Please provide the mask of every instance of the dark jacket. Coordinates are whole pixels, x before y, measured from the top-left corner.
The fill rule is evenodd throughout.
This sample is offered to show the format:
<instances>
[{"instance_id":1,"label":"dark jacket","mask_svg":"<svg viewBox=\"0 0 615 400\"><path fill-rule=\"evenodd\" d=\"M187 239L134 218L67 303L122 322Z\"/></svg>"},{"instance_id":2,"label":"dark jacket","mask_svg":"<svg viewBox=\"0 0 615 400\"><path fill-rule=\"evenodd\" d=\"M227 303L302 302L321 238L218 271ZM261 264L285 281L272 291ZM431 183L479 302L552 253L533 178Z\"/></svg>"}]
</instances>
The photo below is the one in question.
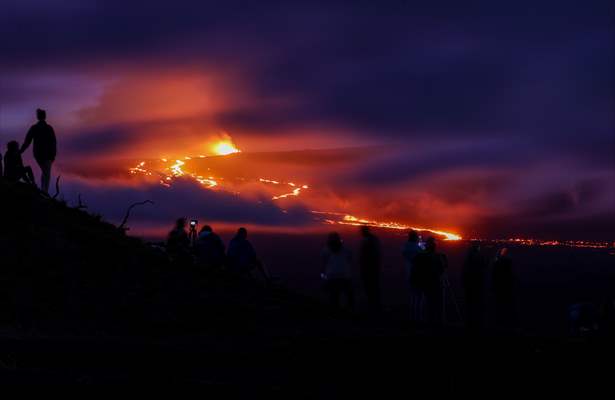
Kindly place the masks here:
<instances>
[{"instance_id":1,"label":"dark jacket","mask_svg":"<svg viewBox=\"0 0 615 400\"><path fill-rule=\"evenodd\" d=\"M417 289L426 292L434 292L440 289L441 285L441 278L447 266L447 260L445 255L440 253L425 251L416 255L414 259L414 265L412 271L412 275L410 278L412 285Z\"/></svg>"},{"instance_id":2,"label":"dark jacket","mask_svg":"<svg viewBox=\"0 0 615 400\"><path fill-rule=\"evenodd\" d=\"M492 276L493 282L493 288L497 302L513 302L515 281L511 258L505 256L503 257L498 257L494 263Z\"/></svg>"},{"instance_id":3,"label":"dark jacket","mask_svg":"<svg viewBox=\"0 0 615 400\"><path fill-rule=\"evenodd\" d=\"M190 240L185 230L183 229L176 228L169 232L167 240L167 251L172 254L187 252L190 244Z\"/></svg>"},{"instance_id":4,"label":"dark jacket","mask_svg":"<svg viewBox=\"0 0 615 400\"><path fill-rule=\"evenodd\" d=\"M213 266L219 266L224 263L225 255L225 247L223 241L216 233L212 232L208 233L202 232L199 236L195 246L195 250L198 261L202 264Z\"/></svg>"},{"instance_id":5,"label":"dark jacket","mask_svg":"<svg viewBox=\"0 0 615 400\"><path fill-rule=\"evenodd\" d=\"M487 263L484 257L479 250L471 249L468 253L465 260L462 271L462 279L465 290L474 292L478 295L484 290L486 267L487 269Z\"/></svg>"},{"instance_id":6,"label":"dark jacket","mask_svg":"<svg viewBox=\"0 0 615 400\"><path fill-rule=\"evenodd\" d=\"M363 271L368 270L376 271L380 268L381 259L381 255L380 244L379 240L375 235L369 234L368 236L364 237L361 243L360 247L359 256L359 260L360 266Z\"/></svg>"},{"instance_id":7,"label":"dark jacket","mask_svg":"<svg viewBox=\"0 0 615 400\"><path fill-rule=\"evenodd\" d=\"M33 141L33 154L38 163L45 161L55 161L57 151L56 144L56 138L55 133L52 127L44 121L40 121L32 126L27 133L26 138L21 148L21 152L25 151Z\"/></svg>"},{"instance_id":8,"label":"dark jacket","mask_svg":"<svg viewBox=\"0 0 615 400\"><path fill-rule=\"evenodd\" d=\"M258 260L256 253L252 245L247 239L241 238L236 236L230 241L227 256L228 263L232 270L239 272L245 272L251 270L257 266Z\"/></svg>"},{"instance_id":9,"label":"dark jacket","mask_svg":"<svg viewBox=\"0 0 615 400\"><path fill-rule=\"evenodd\" d=\"M4 175L7 179L17 181L21 179L24 173L24 167L20 151L6 151L4 158Z\"/></svg>"}]
</instances>

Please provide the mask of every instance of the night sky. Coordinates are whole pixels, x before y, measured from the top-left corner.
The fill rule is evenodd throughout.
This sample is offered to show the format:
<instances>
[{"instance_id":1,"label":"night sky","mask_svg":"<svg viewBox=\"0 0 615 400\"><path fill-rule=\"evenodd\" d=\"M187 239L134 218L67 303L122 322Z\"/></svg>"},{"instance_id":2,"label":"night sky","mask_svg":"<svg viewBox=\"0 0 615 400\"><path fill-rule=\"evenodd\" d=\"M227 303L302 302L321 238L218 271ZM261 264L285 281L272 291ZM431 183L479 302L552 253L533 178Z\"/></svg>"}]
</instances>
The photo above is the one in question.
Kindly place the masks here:
<instances>
[{"instance_id":1,"label":"night sky","mask_svg":"<svg viewBox=\"0 0 615 400\"><path fill-rule=\"evenodd\" d=\"M2 0L0 15L0 143L23 139L38 107L45 108L59 138L59 153L53 174L62 173L64 198L73 203L80 192L91 209L117 221L129 202L152 198L157 205L136 212L134 223L144 229L167 225L181 212L219 223L300 229L315 225L310 211L315 209L454 230L468 237L504 237L519 235L546 238L615 240L615 6L612 1L416 2L238 2L174 1ZM126 175L127 168L142 160L206 153L207 144L228 133L245 157L237 157L234 176L259 167L270 178L310 183L310 194L278 202L254 185L238 193L204 189L194 182L182 181L170 188ZM328 149L324 158L302 150Z\"/></svg>"}]
</instances>

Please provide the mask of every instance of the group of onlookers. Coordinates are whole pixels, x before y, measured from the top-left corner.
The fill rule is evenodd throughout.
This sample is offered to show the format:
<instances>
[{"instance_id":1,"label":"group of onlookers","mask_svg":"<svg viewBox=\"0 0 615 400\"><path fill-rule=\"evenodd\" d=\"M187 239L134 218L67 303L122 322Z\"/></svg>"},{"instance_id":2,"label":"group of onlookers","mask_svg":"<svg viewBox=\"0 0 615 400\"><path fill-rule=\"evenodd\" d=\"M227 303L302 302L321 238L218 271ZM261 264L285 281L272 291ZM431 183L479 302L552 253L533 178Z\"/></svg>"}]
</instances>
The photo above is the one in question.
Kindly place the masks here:
<instances>
[{"instance_id":1,"label":"group of onlookers","mask_svg":"<svg viewBox=\"0 0 615 400\"><path fill-rule=\"evenodd\" d=\"M257 270L267 282L270 277L249 239L246 228L239 228L236 234L230 241L227 249L223 241L209 225L204 225L197 233L196 220L189 225L185 218L179 218L174 229L169 232L166 245L167 251L174 261L184 264L188 263L211 268L224 268L242 275L251 275ZM411 231L402 249L402 256L405 262L405 278L409 293L410 318L416 322L443 323L446 298L444 293L448 263L446 255L437 251L436 241L432 236L423 243L417 231ZM353 282L353 254L345 245L339 233L333 232L328 235L322 254L321 278L330 304L333 308L340 308L344 305L351 310L355 308L355 296ZM484 324L486 303L486 277L488 264L481 250L479 242L473 241L463 264L462 277L466 307L466 325L471 328L480 328ZM358 263L362 285L370 312L379 313L382 308L380 275L382 259L380 239L370 231L369 226L361 226ZM514 276L508 250L504 247L498 253L492 264L493 289L496 321L500 327L513 328L515 321Z\"/></svg>"},{"instance_id":2,"label":"group of onlookers","mask_svg":"<svg viewBox=\"0 0 615 400\"><path fill-rule=\"evenodd\" d=\"M174 229L169 232L166 244L167 251L175 262L183 264L194 264L209 268L220 268L225 267L234 272L243 275L249 275L256 271L260 272L262 276L266 281L270 279L269 275L260 259L258 258L253 246L247 237L248 233L246 228L239 228L236 234L231 240L227 251L223 241L213 230L211 226L205 225L196 233L196 221L191 223L189 232L186 228L188 224L186 218L179 218L176 222Z\"/></svg>"},{"instance_id":3,"label":"group of onlookers","mask_svg":"<svg viewBox=\"0 0 615 400\"><path fill-rule=\"evenodd\" d=\"M21 155L25 152L28 147L33 143L33 154L35 159L41 170L41 191L48 193L52 164L56 157L56 138L54 130L46 121L46 111L38 109L36 113L38 122L32 126L27 133L24 143L20 146L18 142L13 140L8 142L6 151L3 159L3 163L0 163L0 175L9 180L14 182L23 181L30 184L35 185L35 178L31 167L24 165ZM3 158L0 154L0 162Z\"/></svg>"},{"instance_id":4,"label":"group of onlookers","mask_svg":"<svg viewBox=\"0 0 615 400\"><path fill-rule=\"evenodd\" d=\"M486 278L490 264L482 252L480 242L472 241L464 262L462 272L462 280L465 297L466 309L466 323L469 328L478 329L484 325L487 306ZM491 268L493 299L496 326L503 328L513 328L516 324L515 289L515 279L512 266L512 261L509 256L507 248L501 248L491 264Z\"/></svg>"},{"instance_id":5,"label":"group of onlookers","mask_svg":"<svg viewBox=\"0 0 615 400\"><path fill-rule=\"evenodd\" d=\"M402 250L405 267L405 278L409 293L410 316L413 321L436 323L443 322L447 299L445 291L448 284L446 273L449 264L446 255L438 251L435 238L431 237L422 242L417 231L410 231ZM328 235L327 242L322 254L322 267L321 274L331 305L336 308L342 305L341 300L345 298L348 308L354 308L355 299L352 281L352 253L344 244L340 236L336 231ZM473 241L467 255L463 266L462 277L466 306L465 321L469 328L480 328L484 325L486 305L486 280L489 264L482 252L478 241ZM515 324L514 276L511 262L507 248L499 250L491 265L493 297L497 325L511 329ZM367 226L361 226L362 239L359 248L359 266L361 278L370 311L378 311L382 308L380 283L381 255L380 242Z\"/></svg>"}]
</instances>

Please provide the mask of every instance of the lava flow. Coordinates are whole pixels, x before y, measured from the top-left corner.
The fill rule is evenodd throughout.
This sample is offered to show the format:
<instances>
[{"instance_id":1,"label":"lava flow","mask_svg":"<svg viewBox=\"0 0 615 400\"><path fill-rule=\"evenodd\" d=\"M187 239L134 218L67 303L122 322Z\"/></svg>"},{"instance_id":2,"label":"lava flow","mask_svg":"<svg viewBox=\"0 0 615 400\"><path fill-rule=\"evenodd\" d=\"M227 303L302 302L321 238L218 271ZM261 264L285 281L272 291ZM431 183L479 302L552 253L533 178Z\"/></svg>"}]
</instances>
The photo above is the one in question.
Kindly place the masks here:
<instances>
[{"instance_id":1,"label":"lava flow","mask_svg":"<svg viewBox=\"0 0 615 400\"><path fill-rule=\"evenodd\" d=\"M136 166L129 169L129 174L148 176L158 176L160 184L169 188L177 178L188 178L194 180L207 189L225 189L223 186L230 186L233 180L228 180L222 185L223 177L203 176L189 169L189 163L194 158L189 155L173 160L162 158L158 161L141 161ZM381 222L359 218L346 214L327 212L313 211L314 214L327 215L336 219L328 218L320 221L324 223L347 225L365 225L387 229L408 230L412 229L429 232L442 237L446 240L461 240L461 236L453 233L427 228L419 228L395 222ZM239 177L234 180L244 183L253 182L269 186L287 187L289 191L272 195L271 200L275 201L292 197L298 197L306 190L310 188L307 184L298 184L294 182L286 182L279 180L262 178L250 179ZM225 134L222 139L210 145L209 148L215 156L226 156L241 152L234 144L230 136ZM198 158L203 159L209 156L199 155ZM233 191L230 187L225 190Z\"/></svg>"},{"instance_id":2,"label":"lava flow","mask_svg":"<svg viewBox=\"0 0 615 400\"><path fill-rule=\"evenodd\" d=\"M256 183L272 187L288 188L284 192L271 195L271 200L275 201L299 196L306 190L311 187L306 184L297 184L276 179L260 178L249 179L242 177L225 179L221 177L207 176L201 175L189 169L188 164L195 158L203 159L209 157L204 155L194 157L186 156L173 160L163 158L158 161L141 161L136 166L129 169L130 174L148 177L159 176L159 184L170 187L177 178L192 179L206 189L220 189L238 193L232 188L243 183ZM440 237L447 241L459 241L464 239L459 234L430 228L418 227L392 221L386 222L373 220L345 213L321 211L314 210L313 214L321 216L320 223L335 225L368 226L385 229L409 231L413 230L431 233ZM550 246L602 249L610 249L615 248L615 243L607 242L577 241L545 240L526 238L511 238L507 239L479 239L499 245L537 246L545 247ZM241 152L228 137L228 140L218 141L209 147L215 156L225 156Z\"/></svg>"},{"instance_id":3,"label":"lava flow","mask_svg":"<svg viewBox=\"0 0 615 400\"><path fill-rule=\"evenodd\" d=\"M325 218L324 223L333 224L359 226L368 226L389 229L402 230L407 231L411 230L427 232L444 237L444 240L451 241L463 240L461 236L457 234L429 228L420 227L416 227L395 222L383 222L360 218L351 215L340 213L331 212L311 211L315 214L326 215L341 217L341 219L334 220Z\"/></svg>"},{"instance_id":4,"label":"lava flow","mask_svg":"<svg viewBox=\"0 0 615 400\"><path fill-rule=\"evenodd\" d=\"M220 186L220 181L224 179L211 176L204 176L192 171L188 170L186 164L194 158L190 156L185 156L181 159L177 159L172 164L167 166L171 161L166 158L160 158L163 168L149 167L153 162L140 161L135 167L129 168L129 173L134 175L139 174L147 176L152 176L156 175L160 177L159 183L166 187L170 187L174 179L182 177L192 179L209 189ZM286 186L291 191L271 196L272 201L300 195L302 191L306 190L310 187L306 184L301 185L290 182L283 182L270 179L258 178L257 182L264 184ZM225 135L223 140L213 143L210 147L215 156L224 156L242 152L234 144L230 136ZM199 155L198 158L202 159L208 157L204 155ZM244 180L242 177L238 179Z\"/></svg>"}]
</instances>

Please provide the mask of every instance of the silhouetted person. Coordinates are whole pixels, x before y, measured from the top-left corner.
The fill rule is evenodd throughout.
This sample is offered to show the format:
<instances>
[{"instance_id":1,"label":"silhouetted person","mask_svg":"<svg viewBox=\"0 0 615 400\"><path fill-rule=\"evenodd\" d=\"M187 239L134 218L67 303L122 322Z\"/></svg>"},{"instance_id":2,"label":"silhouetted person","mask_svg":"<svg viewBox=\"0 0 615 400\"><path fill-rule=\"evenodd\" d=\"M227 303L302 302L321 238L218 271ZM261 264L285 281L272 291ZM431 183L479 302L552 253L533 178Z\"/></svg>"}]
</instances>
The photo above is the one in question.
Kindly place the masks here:
<instances>
[{"instance_id":1,"label":"silhouetted person","mask_svg":"<svg viewBox=\"0 0 615 400\"><path fill-rule=\"evenodd\" d=\"M27 183L34 184L34 178L32 170L30 166L24 166L19 148L18 142L14 141L10 141L7 145L7 150L4 156L4 175L6 179L16 182L22 180Z\"/></svg>"},{"instance_id":2,"label":"silhouetted person","mask_svg":"<svg viewBox=\"0 0 615 400\"><path fill-rule=\"evenodd\" d=\"M56 157L56 138L54 130L50 125L46 123L46 112L41 109L37 109L36 114L38 122L29 129L24 142L21 148L21 153L24 153L27 148L33 143L33 154L35 159L41 170L41 190L48 194L49 185L51 177L51 172L52 164Z\"/></svg>"},{"instance_id":3,"label":"silhouetted person","mask_svg":"<svg viewBox=\"0 0 615 400\"><path fill-rule=\"evenodd\" d=\"M443 274L447 266L446 255L436 252L436 243L435 238L431 237L426 240L426 247L424 251L415 256L411 279L414 283L414 287L421 293L425 301L425 308L426 320L432 323L440 323L442 319L442 280Z\"/></svg>"},{"instance_id":4,"label":"silhouetted person","mask_svg":"<svg viewBox=\"0 0 615 400\"><path fill-rule=\"evenodd\" d=\"M188 261L189 257L190 240L186 229L187 223L186 218L180 218L176 220L175 227L169 233L167 239L167 250L168 252L174 260L182 263Z\"/></svg>"},{"instance_id":5,"label":"silhouetted person","mask_svg":"<svg viewBox=\"0 0 615 400\"><path fill-rule=\"evenodd\" d=\"M411 280L415 257L422 251L421 247L419 245L419 234L413 230L408 233L408 239L402 250L402 255L404 259L405 269L405 277L409 292L410 316L411 320L415 321L419 321L425 318L421 314L423 308L422 303L423 302L422 293L414 285L413 281Z\"/></svg>"},{"instance_id":6,"label":"silhouetted person","mask_svg":"<svg viewBox=\"0 0 615 400\"><path fill-rule=\"evenodd\" d=\"M359 257L360 272L369 307L371 311L380 311L381 305L381 292L380 283L381 261L381 249L379 239L371 232L368 226L361 226L360 231L362 236L362 240L360 244Z\"/></svg>"},{"instance_id":7,"label":"silhouetted person","mask_svg":"<svg viewBox=\"0 0 615 400\"><path fill-rule=\"evenodd\" d=\"M213 230L210 225L205 225L200 231L195 246L195 251L199 264L209 267L219 268L224 264L225 258L225 246L222 240Z\"/></svg>"},{"instance_id":8,"label":"silhouetted person","mask_svg":"<svg viewBox=\"0 0 615 400\"><path fill-rule=\"evenodd\" d=\"M514 328L516 323L515 292L515 278L512 265L512 261L509 255L507 248L501 248L494 262L492 274L495 308L496 323L498 327L507 329Z\"/></svg>"},{"instance_id":9,"label":"silhouetted person","mask_svg":"<svg viewBox=\"0 0 615 400\"><path fill-rule=\"evenodd\" d=\"M343 243L339 234L334 231L328 235L327 243L322 253L322 263L321 276L325 281L325 290L328 295L330 303L333 308L340 308L340 302L341 296L346 296L347 304L350 309L354 309L354 294L352 282L351 266L352 262L352 255L350 251L344 247Z\"/></svg>"},{"instance_id":10,"label":"silhouetted person","mask_svg":"<svg viewBox=\"0 0 615 400\"><path fill-rule=\"evenodd\" d=\"M265 280L269 282L269 275L265 269L263 264L257 256L253 246L247 238L248 233L246 229L242 227L238 229L236 236L229 242L227 254L227 260L231 270L241 275L251 275L253 270L256 269L260 272Z\"/></svg>"},{"instance_id":11,"label":"silhouetted person","mask_svg":"<svg viewBox=\"0 0 615 400\"><path fill-rule=\"evenodd\" d=\"M484 256L481 251L480 242L476 241L472 241L470 249L469 249L464 262L462 272L462 280L464 289L466 304L466 323L469 329L479 329L483 326L485 311L485 276L487 264Z\"/></svg>"}]
</instances>

